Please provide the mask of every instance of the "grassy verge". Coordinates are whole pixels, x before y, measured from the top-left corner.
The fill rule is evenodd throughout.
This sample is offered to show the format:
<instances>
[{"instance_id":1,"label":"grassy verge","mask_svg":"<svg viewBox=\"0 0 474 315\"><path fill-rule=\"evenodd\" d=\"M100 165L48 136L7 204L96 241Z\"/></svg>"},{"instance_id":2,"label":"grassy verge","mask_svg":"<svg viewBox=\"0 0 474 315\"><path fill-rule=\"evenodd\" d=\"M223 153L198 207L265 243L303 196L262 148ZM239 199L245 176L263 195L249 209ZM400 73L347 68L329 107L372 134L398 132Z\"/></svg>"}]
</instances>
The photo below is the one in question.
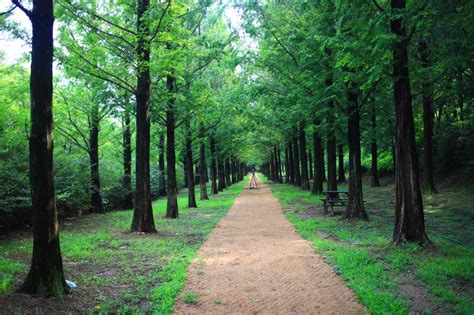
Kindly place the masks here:
<instances>
[{"instance_id":1,"label":"grassy verge","mask_svg":"<svg viewBox=\"0 0 474 315\"><path fill-rule=\"evenodd\" d=\"M164 314L172 312L175 299L185 280L187 268L201 245L218 222L227 212L237 196L243 188L245 180L206 201L198 202L198 209L185 208L187 197L185 191L179 196L180 214L179 219L164 219L166 200L159 200L153 204L156 227L159 233L153 234L133 235L129 233L132 211L113 212L102 215L91 215L65 222L61 231L61 246L66 278L76 283L78 287L67 299L67 303L53 299L42 300L40 304L28 297L11 294L14 288L20 284L27 270L31 253L32 242L30 234L22 233L0 241L0 304L10 311L23 312L34 310L41 313L56 312L97 312L138 313L149 312Z\"/></svg>"},{"instance_id":2,"label":"grassy verge","mask_svg":"<svg viewBox=\"0 0 474 315\"><path fill-rule=\"evenodd\" d=\"M474 277L474 260L472 219L474 215L474 197L467 192L473 187L466 188L462 193L458 190L447 190L425 199L426 220L429 237L435 242L437 249L433 251L425 250L411 243L401 247L390 245L393 223L394 186L390 185L378 188L364 187L366 209L369 213L370 221L349 222L341 220L339 216L332 217L323 214L320 198L293 186L276 184L271 186L274 196L279 199L285 209L287 218L294 224L300 235L310 241L318 253L322 254L353 290L361 302L374 314L406 314L413 311L430 313L435 310L451 313L466 314L474 314L474 292L472 284ZM428 292L428 298L418 296ZM343 185L342 189L348 188Z\"/></svg>"}]
</instances>

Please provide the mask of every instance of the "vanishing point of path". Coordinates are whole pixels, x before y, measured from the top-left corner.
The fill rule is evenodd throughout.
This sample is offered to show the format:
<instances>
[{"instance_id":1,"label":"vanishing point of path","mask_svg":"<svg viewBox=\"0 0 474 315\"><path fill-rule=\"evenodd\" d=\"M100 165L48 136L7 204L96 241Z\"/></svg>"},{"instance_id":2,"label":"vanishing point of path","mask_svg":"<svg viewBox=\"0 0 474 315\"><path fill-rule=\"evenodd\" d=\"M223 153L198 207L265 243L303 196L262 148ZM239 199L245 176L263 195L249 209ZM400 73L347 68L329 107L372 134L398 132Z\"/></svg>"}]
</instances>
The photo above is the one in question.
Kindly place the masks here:
<instances>
[{"instance_id":1,"label":"vanishing point of path","mask_svg":"<svg viewBox=\"0 0 474 315\"><path fill-rule=\"evenodd\" d=\"M270 189L260 182L261 190L250 190L246 188L238 197L227 215L218 225L198 252L195 260L189 268L187 281L176 304L175 314L359 314L363 312L353 293L315 251L310 244L296 233L294 227L284 216L282 207L272 195ZM197 293L197 304L186 304L183 300L183 292Z\"/></svg>"}]
</instances>

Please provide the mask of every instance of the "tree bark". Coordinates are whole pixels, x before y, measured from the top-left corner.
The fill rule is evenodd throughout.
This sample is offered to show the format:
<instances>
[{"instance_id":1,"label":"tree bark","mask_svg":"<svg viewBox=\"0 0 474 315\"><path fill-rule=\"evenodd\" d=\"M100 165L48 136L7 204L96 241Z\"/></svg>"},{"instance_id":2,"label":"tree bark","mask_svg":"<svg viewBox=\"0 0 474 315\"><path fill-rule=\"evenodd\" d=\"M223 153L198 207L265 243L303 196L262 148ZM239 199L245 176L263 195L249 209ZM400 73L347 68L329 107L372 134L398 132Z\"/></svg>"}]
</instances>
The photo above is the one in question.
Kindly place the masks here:
<instances>
[{"instance_id":1,"label":"tree bark","mask_svg":"<svg viewBox=\"0 0 474 315\"><path fill-rule=\"evenodd\" d=\"M327 189L335 191L337 190L337 185L336 162L336 141L334 129L334 117L333 113L334 109L334 105L331 100L329 107L329 111L327 119L328 120L327 143L328 174L327 179Z\"/></svg>"},{"instance_id":2,"label":"tree bark","mask_svg":"<svg viewBox=\"0 0 474 315\"><path fill-rule=\"evenodd\" d=\"M278 143L277 148L277 157L278 169L278 173L279 183L283 183L284 182L283 178L283 174L281 158L281 153L280 146Z\"/></svg>"},{"instance_id":3,"label":"tree bark","mask_svg":"<svg viewBox=\"0 0 474 315\"><path fill-rule=\"evenodd\" d=\"M220 156L219 156L217 164L218 164L218 174L219 178L218 187L218 191L222 192L226 187L225 178L224 162L222 157Z\"/></svg>"},{"instance_id":4,"label":"tree bark","mask_svg":"<svg viewBox=\"0 0 474 315\"><path fill-rule=\"evenodd\" d=\"M133 209L133 196L131 178L132 174L132 157L131 142L131 138L130 123L131 125L130 116L130 112L127 108L124 113L123 132L123 165L124 169L123 186L124 194L122 202L122 209Z\"/></svg>"},{"instance_id":5,"label":"tree bark","mask_svg":"<svg viewBox=\"0 0 474 315\"><path fill-rule=\"evenodd\" d=\"M310 190L309 180L308 175L308 165L306 147L305 123L303 120L300 124L299 133L299 149L300 153L301 171L301 188L304 190Z\"/></svg>"},{"instance_id":6,"label":"tree bark","mask_svg":"<svg viewBox=\"0 0 474 315\"><path fill-rule=\"evenodd\" d=\"M52 66L53 58L53 26L54 20L52 0L34 0L31 14L32 30L33 34L32 43L30 86L31 98L31 131L29 139L29 159L33 217L33 250L30 270L19 291L24 293L60 297L69 292L69 288L66 284L64 279L62 259L60 250L59 229L56 206L53 167L53 116L52 110L53 76Z\"/></svg>"},{"instance_id":7,"label":"tree bark","mask_svg":"<svg viewBox=\"0 0 474 315\"><path fill-rule=\"evenodd\" d=\"M212 185L211 194L214 195L218 194L218 187L217 183L218 177L217 162L216 141L214 135L211 135L210 139L210 143L211 163L211 177Z\"/></svg>"},{"instance_id":8,"label":"tree bark","mask_svg":"<svg viewBox=\"0 0 474 315\"><path fill-rule=\"evenodd\" d=\"M376 112L374 104L372 104L371 111L371 187L380 187L379 177L378 170L378 155L377 140L376 133L377 135L376 126Z\"/></svg>"},{"instance_id":9,"label":"tree bark","mask_svg":"<svg viewBox=\"0 0 474 315\"><path fill-rule=\"evenodd\" d=\"M165 161L164 157L165 145L165 137L164 133L161 133L159 139L159 148L158 146L159 156L158 164L159 170L159 196L166 196L166 190L165 169Z\"/></svg>"},{"instance_id":10,"label":"tree bark","mask_svg":"<svg viewBox=\"0 0 474 315\"><path fill-rule=\"evenodd\" d=\"M344 161L344 153L343 146L344 145L340 144L338 146L338 183L344 183L346 180L345 176Z\"/></svg>"},{"instance_id":11,"label":"tree bark","mask_svg":"<svg viewBox=\"0 0 474 315\"><path fill-rule=\"evenodd\" d=\"M99 132L99 114L97 105L94 105L89 118L90 119L89 146L89 152L91 179L91 212L96 213L102 213L104 212L102 196L101 197L100 182L99 157L99 146L98 142Z\"/></svg>"},{"instance_id":12,"label":"tree bark","mask_svg":"<svg viewBox=\"0 0 474 315\"><path fill-rule=\"evenodd\" d=\"M176 80L173 76L169 75L167 77L167 89L169 94L168 107L166 113L166 125L167 133L166 144L167 168L167 205L166 218L177 218L179 215L178 209L177 192L176 163L175 142L175 103L176 99L174 94L176 93Z\"/></svg>"},{"instance_id":13,"label":"tree bark","mask_svg":"<svg viewBox=\"0 0 474 315\"><path fill-rule=\"evenodd\" d=\"M295 132L293 138L293 153L294 167L295 185L300 186L301 186L301 178L300 167L299 148L299 144L297 134L297 132Z\"/></svg>"},{"instance_id":14,"label":"tree bark","mask_svg":"<svg viewBox=\"0 0 474 315\"><path fill-rule=\"evenodd\" d=\"M347 219L358 218L366 220L368 219L367 213L366 213L363 200L362 177L361 157L360 136L360 118L357 94L353 91L349 91L348 130L349 152L349 190L347 206L343 218Z\"/></svg>"},{"instance_id":15,"label":"tree bark","mask_svg":"<svg viewBox=\"0 0 474 315\"><path fill-rule=\"evenodd\" d=\"M311 154L311 150L308 150L308 155L309 171L309 179L312 180L314 179L313 162L313 155Z\"/></svg>"},{"instance_id":16,"label":"tree bark","mask_svg":"<svg viewBox=\"0 0 474 315\"><path fill-rule=\"evenodd\" d=\"M436 189L434 185L433 172L434 174L433 161L433 98L430 83L428 83L428 78L422 83L423 103L423 136L424 154L423 183L424 190L428 193L437 193ZM420 40L418 45L422 66L427 69L431 66L429 58L428 46L426 40Z\"/></svg>"},{"instance_id":17,"label":"tree bark","mask_svg":"<svg viewBox=\"0 0 474 315\"><path fill-rule=\"evenodd\" d=\"M323 161L324 154L322 150L321 136L320 135L316 128L313 132L313 145L314 167L314 177L312 191L313 194L321 194L323 191L324 159ZM316 127L320 124L318 120L314 119L314 123Z\"/></svg>"},{"instance_id":18,"label":"tree bark","mask_svg":"<svg viewBox=\"0 0 474 315\"><path fill-rule=\"evenodd\" d=\"M230 187L232 183L231 180L231 176L230 161L229 159L225 159L225 163L224 161L225 167L225 177L226 187Z\"/></svg>"},{"instance_id":19,"label":"tree bark","mask_svg":"<svg viewBox=\"0 0 474 315\"><path fill-rule=\"evenodd\" d=\"M324 146L322 138L320 138L321 140L321 158L322 174L323 182L327 182L326 171L325 155Z\"/></svg>"},{"instance_id":20,"label":"tree bark","mask_svg":"<svg viewBox=\"0 0 474 315\"><path fill-rule=\"evenodd\" d=\"M392 33L398 37L398 41L393 46L393 62L394 94L396 118L396 171L395 175L396 199L395 215L396 219L393 237L394 243L399 244L405 241L416 242L422 245L432 244L425 231L423 206L419 176L419 169L415 138L414 122L412 108L412 99L409 78L407 44L408 46L406 30L401 17L398 17L390 22ZM400 14L400 10L405 10L405 0L391 0L391 8L394 14Z\"/></svg>"},{"instance_id":21,"label":"tree bark","mask_svg":"<svg viewBox=\"0 0 474 315\"><path fill-rule=\"evenodd\" d=\"M294 157L293 142L290 140L288 143L289 161L288 159L289 181L287 181L291 184L295 184L295 166Z\"/></svg>"},{"instance_id":22,"label":"tree bark","mask_svg":"<svg viewBox=\"0 0 474 315\"><path fill-rule=\"evenodd\" d=\"M186 131L185 147L186 155L186 167L187 171L188 193L188 208L197 208L195 193L194 172L193 158L192 145L192 138L190 120L188 116L185 121Z\"/></svg>"},{"instance_id":23,"label":"tree bark","mask_svg":"<svg viewBox=\"0 0 474 315\"><path fill-rule=\"evenodd\" d=\"M200 147L199 159L200 185L200 200L208 200L209 198L207 192L206 182L207 176L206 156L205 139L205 130L203 126L201 124L200 129L200 142L201 140Z\"/></svg>"},{"instance_id":24,"label":"tree bark","mask_svg":"<svg viewBox=\"0 0 474 315\"><path fill-rule=\"evenodd\" d=\"M151 201L150 180L150 90L151 86L150 75L150 46L148 42L149 38L149 26L145 17L149 8L149 0L139 0L137 3L137 28L139 31L137 45L137 52L138 72L136 97L136 191L135 206L131 228L132 232L136 231L141 232L156 232Z\"/></svg>"}]
</instances>

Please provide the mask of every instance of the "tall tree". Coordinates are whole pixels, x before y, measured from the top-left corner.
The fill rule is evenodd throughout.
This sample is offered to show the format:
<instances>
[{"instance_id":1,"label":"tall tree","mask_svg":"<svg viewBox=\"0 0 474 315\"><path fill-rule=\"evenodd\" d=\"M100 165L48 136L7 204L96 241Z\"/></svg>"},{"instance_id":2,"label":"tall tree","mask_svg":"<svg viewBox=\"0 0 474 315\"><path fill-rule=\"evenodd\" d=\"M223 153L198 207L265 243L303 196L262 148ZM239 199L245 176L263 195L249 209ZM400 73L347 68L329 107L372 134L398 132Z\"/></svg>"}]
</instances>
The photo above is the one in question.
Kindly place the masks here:
<instances>
[{"instance_id":1,"label":"tall tree","mask_svg":"<svg viewBox=\"0 0 474 315\"><path fill-rule=\"evenodd\" d=\"M408 48L409 38L406 31L406 26L403 15L406 8L405 0L391 0L391 6L392 14L396 17L390 21L391 31L397 38L393 46L393 59L394 95L396 119L396 144L395 149L396 157L395 161L396 165L395 179L396 193L395 215L396 219L393 240L397 244L407 241L416 242L422 245L432 244L425 231L423 205L420 184L418 159L415 138L414 120L412 106L412 99L409 76L408 61Z\"/></svg>"},{"instance_id":2,"label":"tall tree","mask_svg":"<svg viewBox=\"0 0 474 315\"><path fill-rule=\"evenodd\" d=\"M156 232L151 201L150 180L150 90L151 86L150 75L150 34L148 14L149 6L149 0L137 0L137 46L136 50L138 74L137 79L137 87L135 95L137 104L136 113L136 128L137 132L136 143L136 192L135 205L131 229L132 232Z\"/></svg>"},{"instance_id":3,"label":"tall tree","mask_svg":"<svg viewBox=\"0 0 474 315\"><path fill-rule=\"evenodd\" d=\"M13 0L14 4L27 14L32 24L32 46L30 84L31 102L31 129L29 141L30 175L32 198L33 220L33 251L30 270L25 280L20 288L20 292L45 296L53 296L60 297L69 292L69 288L65 282L60 248L59 229L56 206L53 169L53 117L52 113L53 79L53 34L54 12L52 0L34 0L32 11L26 10L19 1Z\"/></svg>"}]
</instances>

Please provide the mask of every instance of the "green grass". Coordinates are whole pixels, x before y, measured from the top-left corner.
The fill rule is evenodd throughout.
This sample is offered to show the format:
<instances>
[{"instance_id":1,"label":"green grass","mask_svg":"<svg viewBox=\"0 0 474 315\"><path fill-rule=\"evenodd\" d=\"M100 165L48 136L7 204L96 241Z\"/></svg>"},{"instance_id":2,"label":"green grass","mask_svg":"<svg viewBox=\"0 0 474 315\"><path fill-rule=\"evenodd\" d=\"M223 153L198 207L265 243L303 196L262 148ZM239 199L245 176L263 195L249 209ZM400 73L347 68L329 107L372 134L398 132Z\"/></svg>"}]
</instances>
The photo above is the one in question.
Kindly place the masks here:
<instances>
[{"instance_id":1,"label":"green grass","mask_svg":"<svg viewBox=\"0 0 474 315\"><path fill-rule=\"evenodd\" d=\"M197 304L198 300L198 294L192 291L187 291L184 296L184 302L187 304Z\"/></svg>"},{"instance_id":2,"label":"green grass","mask_svg":"<svg viewBox=\"0 0 474 315\"><path fill-rule=\"evenodd\" d=\"M168 314L172 312L177 295L183 286L186 276L187 268L201 245L219 221L227 212L237 196L243 188L245 179L206 201L198 201L198 209L187 209L187 191L182 191L178 198L180 218L176 219L165 219L166 200L162 199L153 203L155 223L158 233L135 235L129 233L133 211L119 211L107 213L103 215L90 215L67 221L62 224L60 238L66 279L73 281L81 288L87 290L81 301L81 312L153 313ZM0 294L8 294L21 283L27 272L33 242L28 234L24 233L0 242ZM62 303L58 311L71 312L66 303ZM19 305L12 308L19 313L33 310L23 309ZM39 305L36 311L41 312L43 305ZM55 302L49 299L45 304Z\"/></svg>"},{"instance_id":3,"label":"green grass","mask_svg":"<svg viewBox=\"0 0 474 315\"><path fill-rule=\"evenodd\" d=\"M346 221L337 216L333 217L322 214L320 196L315 196L289 185L275 184L272 188L272 192L286 210L286 216L295 226L299 234L311 242L317 252L324 256L326 260L354 291L359 300L374 314L407 314L410 310L410 302L402 298L400 286L408 281L407 275L412 274L428 290L434 301L446 311L461 314L474 314L474 292L472 285L474 278L474 259L472 219L474 212L474 198L467 187L464 191L444 191L425 199L426 223L429 236L435 243L438 248L434 251L428 251L414 244L406 244L400 247L390 244L394 220L393 215L393 185L376 188L364 187L365 204L371 221ZM317 236L323 232L325 237ZM348 188L342 184L341 189Z\"/></svg>"}]
</instances>

